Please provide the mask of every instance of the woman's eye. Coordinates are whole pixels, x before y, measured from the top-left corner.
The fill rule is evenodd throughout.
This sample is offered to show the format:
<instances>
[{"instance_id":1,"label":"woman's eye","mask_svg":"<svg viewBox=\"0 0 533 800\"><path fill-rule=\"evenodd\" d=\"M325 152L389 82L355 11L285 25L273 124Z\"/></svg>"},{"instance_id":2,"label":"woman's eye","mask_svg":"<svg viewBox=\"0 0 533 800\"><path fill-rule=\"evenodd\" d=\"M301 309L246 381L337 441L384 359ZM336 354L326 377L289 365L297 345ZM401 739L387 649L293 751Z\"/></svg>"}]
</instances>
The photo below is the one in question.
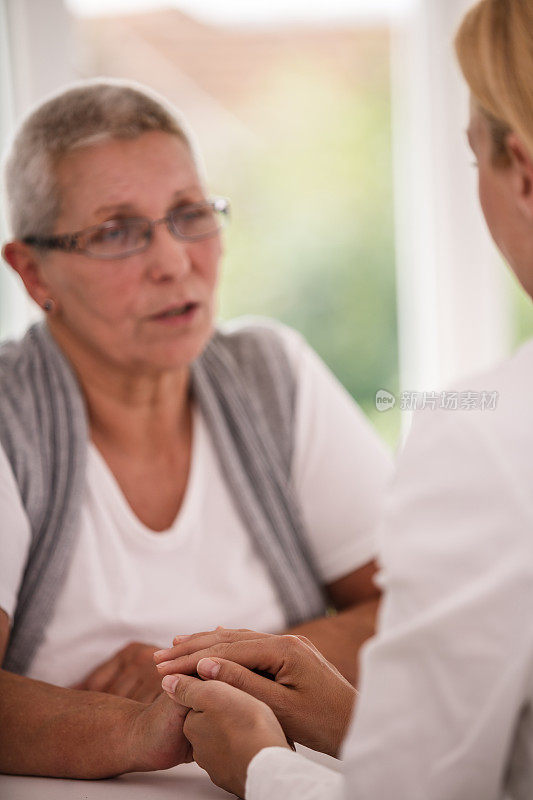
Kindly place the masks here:
<instances>
[{"instance_id":1,"label":"woman's eye","mask_svg":"<svg viewBox=\"0 0 533 800\"><path fill-rule=\"evenodd\" d=\"M205 218L209 216L211 211L210 207L201 207L199 208L192 208L188 210L184 210L180 211L179 216L182 220L187 221L192 221Z\"/></svg>"},{"instance_id":2,"label":"woman's eye","mask_svg":"<svg viewBox=\"0 0 533 800\"><path fill-rule=\"evenodd\" d=\"M95 233L96 240L102 243L112 243L126 239L128 234L128 226L124 225L117 225L115 226L101 229Z\"/></svg>"},{"instance_id":3,"label":"woman's eye","mask_svg":"<svg viewBox=\"0 0 533 800\"><path fill-rule=\"evenodd\" d=\"M113 248L111 249L129 247L135 245L138 237L138 230L137 226L125 223L119 223L102 227L93 233L90 240L90 245L94 248Z\"/></svg>"}]
</instances>

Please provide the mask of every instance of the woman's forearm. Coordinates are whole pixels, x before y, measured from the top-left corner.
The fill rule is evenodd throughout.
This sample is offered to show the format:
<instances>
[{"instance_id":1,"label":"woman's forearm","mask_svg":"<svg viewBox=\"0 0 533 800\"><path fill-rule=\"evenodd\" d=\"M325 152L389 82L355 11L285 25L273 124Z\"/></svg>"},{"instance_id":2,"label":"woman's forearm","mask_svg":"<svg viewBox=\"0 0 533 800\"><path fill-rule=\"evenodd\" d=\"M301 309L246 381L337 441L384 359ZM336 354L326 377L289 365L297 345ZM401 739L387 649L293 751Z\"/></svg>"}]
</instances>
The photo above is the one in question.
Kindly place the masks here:
<instances>
[{"instance_id":1,"label":"woman's forearm","mask_svg":"<svg viewBox=\"0 0 533 800\"><path fill-rule=\"evenodd\" d=\"M4 773L90 779L108 777L135 769L130 732L133 720L141 705L131 700L103 694L65 689L0 670L0 714L2 722L0 726L0 771Z\"/></svg>"},{"instance_id":2,"label":"woman's forearm","mask_svg":"<svg viewBox=\"0 0 533 800\"><path fill-rule=\"evenodd\" d=\"M365 602L359 603L332 616L322 617L291 628L287 633L302 635L307 637L317 648L341 673L352 685L356 686L358 681L358 651L362 644L375 633L376 617L380 599L373 599Z\"/></svg>"}]
</instances>

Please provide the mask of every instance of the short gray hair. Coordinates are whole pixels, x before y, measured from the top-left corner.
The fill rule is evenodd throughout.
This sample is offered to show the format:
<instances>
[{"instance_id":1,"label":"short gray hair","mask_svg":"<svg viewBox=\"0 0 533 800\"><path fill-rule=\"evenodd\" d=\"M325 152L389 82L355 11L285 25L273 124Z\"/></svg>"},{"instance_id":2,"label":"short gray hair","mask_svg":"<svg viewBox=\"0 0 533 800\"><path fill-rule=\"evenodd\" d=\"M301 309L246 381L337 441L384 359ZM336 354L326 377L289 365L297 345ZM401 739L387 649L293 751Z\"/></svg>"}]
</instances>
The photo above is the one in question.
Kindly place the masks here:
<instances>
[{"instance_id":1,"label":"short gray hair","mask_svg":"<svg viewBox=\"0 0 533 800\"><path fill-rule=\"evenodd\" d=\"M5 163L5 190L8 216L12 235L19 240L29 235L44 236L52 234L61 209L61 198L56 175L56 168L61 159L72 150L111 139L135 139L150 131L161 131L178 137L186 144L198 169L198 159L190 134L177 112L164 99L142 86L126 81L100 79L77 83L53 96L33 110L22 123L10 147Z\"/></svg>"}]
</instances>

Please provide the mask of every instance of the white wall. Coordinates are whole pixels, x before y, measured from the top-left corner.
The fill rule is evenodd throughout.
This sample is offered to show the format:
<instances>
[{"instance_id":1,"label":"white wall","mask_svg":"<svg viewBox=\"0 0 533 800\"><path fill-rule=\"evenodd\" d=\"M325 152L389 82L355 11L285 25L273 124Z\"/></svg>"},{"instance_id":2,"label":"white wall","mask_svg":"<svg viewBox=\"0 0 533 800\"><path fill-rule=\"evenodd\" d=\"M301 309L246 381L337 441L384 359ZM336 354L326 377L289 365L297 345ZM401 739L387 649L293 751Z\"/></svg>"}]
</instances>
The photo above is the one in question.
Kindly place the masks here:
<instances>
[{"instance_id":1,"label":"white wall","mask_svg":"<svg viewBox=\"0 0 533 800\"><path fill-rule=\"evenodd\" d=\"M471 166L473 158L468 149L465 134L468 116L468 95L455 61L453 46L454 33L466 9L472 5L472 0L414 0L411 12L395 36L393 62L394 125L396 177L396 208L401 385L403 390L424 391L450 385L464 375L483 369L507 352L509 344L508 301L502 282L503 270L484 224L477 200L477 172Z\"/></svg>"},{"instance_id":2,"label":"white wall","mask_svg":"<svg viewBox=\"0 0 533 800\"><path fill-rule=\"evenodd\" d=\"M62 85L73 77L69 54L69 19L61 0L0 0L0 117L2 121L0 129L0 146L4 149L15 125L33 104ZM29 322L40 314L35 305L28 299L17 278L3 262L0 266L0 337L17 336L25 330ZM5 216L0 221L0 240L4 241L7 233Z\"/></svg>"}]
</instances>

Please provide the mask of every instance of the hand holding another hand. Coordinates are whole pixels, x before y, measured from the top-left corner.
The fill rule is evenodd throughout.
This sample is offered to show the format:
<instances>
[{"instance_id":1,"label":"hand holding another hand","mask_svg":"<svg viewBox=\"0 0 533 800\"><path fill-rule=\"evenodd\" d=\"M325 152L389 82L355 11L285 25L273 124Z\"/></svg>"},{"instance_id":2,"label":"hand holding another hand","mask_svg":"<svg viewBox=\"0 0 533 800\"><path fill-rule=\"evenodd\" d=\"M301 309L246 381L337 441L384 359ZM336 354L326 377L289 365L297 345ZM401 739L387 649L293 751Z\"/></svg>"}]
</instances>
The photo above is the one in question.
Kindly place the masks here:
<instances>
[{"instance_id":1,"label":"hand holding another hand","mask_svg":"<svg viewBox=\"0 0 533 800\"><path fill-rule=\"evenodd\" d=\"M128 714L125 728L119 734L122 738L126 754L127 772L162 770L193 760L192 747L184 732L184 723L190 708L171 701L162 691L157 699L149 704L135 704Z\"/></svg>"},{"instance_id":2,"label":"hand holding another hand","mask_svg":"<svg viewBox=\"0 0 533 800\"><path fill-rule=\"evenodd\" d=\"M286 736L306 746L333 756L337 755L349 723L357 692L305 637L289 635L278 636L243 630L233 631L220 628L215 631L196 634L190 637L176 637L174 647L153 654L160 676L179 674L190 675L197 673L200 677L227 684L248 694L270 707L279 721ZM274 681L262 676L255 671L270 673Z\"/></svg>"},{"instance_id":3,"label":"hand holding another hand","mask_svg":"<svg viewBox=\"0 0 533 800\"><path fill-rule=\"evenodd\" d=\"M211 681L204 682L196 678L184 675L167 675L163 681L163 687L177 706L190 708L183 726L183 733L191 744L193 758L199 766L205 769L214 783L224 789L244 798L247 769L250 762L259 751L268 746L288 747L284 733L274 714L265 704L227 684Z\"/></svg>"}]
</instances>

